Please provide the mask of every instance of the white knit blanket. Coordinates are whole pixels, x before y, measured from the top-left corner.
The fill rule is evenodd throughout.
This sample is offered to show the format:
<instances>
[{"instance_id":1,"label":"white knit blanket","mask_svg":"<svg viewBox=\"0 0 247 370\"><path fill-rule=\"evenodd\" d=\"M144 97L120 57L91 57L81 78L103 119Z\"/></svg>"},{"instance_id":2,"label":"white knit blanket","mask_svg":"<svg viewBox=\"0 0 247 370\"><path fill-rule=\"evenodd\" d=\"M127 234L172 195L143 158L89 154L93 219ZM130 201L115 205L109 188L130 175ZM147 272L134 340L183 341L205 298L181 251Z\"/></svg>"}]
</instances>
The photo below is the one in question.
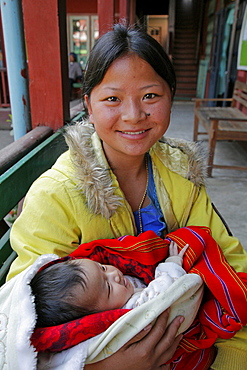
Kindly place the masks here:
<instances>
[{"instance_id":1,"label":"white knit blanket","mask_svg":"<svg viewBox=\"0 0 247 370\"><path fill-rule=\"evenodd\" d=\"M154 321L166 308L171 307L168 325L176 315L185 315L185 320L178 332L182 332L190 326L194 319L200 305L203 293L203 284L201 278L195 274L191 274L185 275L180 278L165 292L122 316L103 333L87 341L59 353L43 353L38 356L30 342L30 338L34 328L36 319L34 303L29 283L40 267L52 260L59 258L55 255L43 255L37 259L34 264L2 286L0 290L0 370L20 370L45 369L68 370L66 369L80 370L84 368L85 363L92 363L103 359L111 355L124 345L130 339L146 326Z\"/></svg>"}]
</instances>

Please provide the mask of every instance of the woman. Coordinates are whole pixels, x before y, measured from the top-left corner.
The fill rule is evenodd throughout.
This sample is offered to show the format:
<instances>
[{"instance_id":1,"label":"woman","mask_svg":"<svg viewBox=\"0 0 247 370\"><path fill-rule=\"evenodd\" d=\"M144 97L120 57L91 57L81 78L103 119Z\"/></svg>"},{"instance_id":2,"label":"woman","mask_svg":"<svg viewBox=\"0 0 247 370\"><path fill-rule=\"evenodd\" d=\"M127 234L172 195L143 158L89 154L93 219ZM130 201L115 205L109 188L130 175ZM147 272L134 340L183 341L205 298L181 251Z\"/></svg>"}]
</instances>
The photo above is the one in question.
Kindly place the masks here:
<instances>
[{"instance_id":1,"label":"woman","mask_svg":"<svg viewBox=\"0 0 247 370\"><path fill-rule=\"evenodd\" d=\"M69 75L70 93L70 99L72 99L73 85L74 83L83 81L83 72L80 63L77 62L77 56L75 53L71 52L69 56Z\"/></svg>"},{"instance_id":2,"label":"woman","mask_svg":"<svg viewBox=\"0 0 247 370\"><path fill-rule=\"evenodd\" d=\"M32 186L26 198L23 212L14 225L12 231L11 242L18 255L11 268L9 278L18 273L34 262L40 254L55 253L61 257L70 253L81 243L104 238L115 238L126 234L135 235L149 229L153 230L160 236L186 225L204 225L211 228L213 237L223 250L228 262L238 271L247 271L247 261L246 254L236 238L230 237L220 219L213 209L205 189L203 179L203 167L199 153L195 144L182 141L168 140L163 137L169 125L172 100L175 93L175 76L172 64L160 45L152 38L138 29L128 29L122 25L116 25L114 30L104 35L99 39L91 53L84 78L84 97L89 113L89 122L67 128L66 137L70 150L61 156L51 170L42 175ZM169 312L165 312L158 320L154 328L143 331L130 342L106 360L84 367L88 369L170 369L169 365L164 365L172 356L181 338L176 336L177 330L183 319L179 317L175 319L167 330L163 330ZM243 328L232 340L216 342L218 354L211 368L216 369L243 368L247 360L246 336Z\"/></svg>"}]
</instances>

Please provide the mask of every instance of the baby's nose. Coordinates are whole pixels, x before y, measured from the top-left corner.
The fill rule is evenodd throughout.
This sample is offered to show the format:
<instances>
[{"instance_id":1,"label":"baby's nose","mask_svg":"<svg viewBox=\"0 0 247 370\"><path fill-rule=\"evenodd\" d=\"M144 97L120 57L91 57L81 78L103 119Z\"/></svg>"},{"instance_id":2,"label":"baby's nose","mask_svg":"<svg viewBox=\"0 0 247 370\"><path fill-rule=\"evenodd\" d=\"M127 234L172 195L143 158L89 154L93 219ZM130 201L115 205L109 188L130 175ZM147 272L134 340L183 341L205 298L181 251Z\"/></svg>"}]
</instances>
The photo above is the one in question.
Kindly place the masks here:
<instances>
[{"instance_id":1,"label":"baby's nose","mask_svg":"<svg viewBox=\"0 0 247 370\"><path fill-rule=\"evenodd\" d=\"M116 274L114 278L114 280L116 283L120 283L121 281L121 276L120 278L119 274Z\"/></svg>"},{"instance_id":2,"label":"baby's nose","mask_svg":"<svg viewBox=\"0 0 247 370\"><path fill-rule=\"evenodd\" d=\"M123 279L123 275L121 271L114 267L109 267L108 270L107 275L108 273L108 279L112 281L113 282L120 284L122 284Z\"/></svg>"}]
</instances>

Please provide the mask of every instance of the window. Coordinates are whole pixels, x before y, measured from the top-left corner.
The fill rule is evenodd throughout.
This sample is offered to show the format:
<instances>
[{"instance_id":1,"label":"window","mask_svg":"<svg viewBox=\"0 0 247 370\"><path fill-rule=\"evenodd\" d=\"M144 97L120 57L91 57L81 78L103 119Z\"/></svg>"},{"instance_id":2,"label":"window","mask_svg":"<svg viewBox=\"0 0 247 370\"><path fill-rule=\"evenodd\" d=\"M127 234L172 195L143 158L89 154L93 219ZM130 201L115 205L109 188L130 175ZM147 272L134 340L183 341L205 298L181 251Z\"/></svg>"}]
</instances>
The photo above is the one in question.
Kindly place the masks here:
<instances>
[{"instance_id":1,"label":"window","mask_svg":"<svg viewBox=\"0 0 247 370\"><path fill-rule=\"evenodd\" d=\"M69 26L69 38L68 36L69 43L68 48L69 52L73 52L77 55L78 63L79 61L83 69L84 69L90 52L96 40L98 39L99 35L98 20L98 16L81 16L71 15L68 22Z\"/></svg>"}]
</instances>

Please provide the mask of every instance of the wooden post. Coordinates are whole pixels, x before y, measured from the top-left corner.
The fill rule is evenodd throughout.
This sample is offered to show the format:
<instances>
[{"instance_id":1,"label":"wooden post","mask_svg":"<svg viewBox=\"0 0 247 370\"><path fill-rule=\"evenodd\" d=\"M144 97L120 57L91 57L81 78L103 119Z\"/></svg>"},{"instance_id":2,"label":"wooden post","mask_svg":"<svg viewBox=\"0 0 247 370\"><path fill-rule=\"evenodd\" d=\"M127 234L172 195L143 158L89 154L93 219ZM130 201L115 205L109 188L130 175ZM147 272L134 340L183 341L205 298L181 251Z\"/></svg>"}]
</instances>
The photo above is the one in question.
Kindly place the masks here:
<instances>
[{"instance_id":1,"label":"wooden post","mask_svg":"<svg viewBox=\"0 0 247 370\"><path fill-rule=\"evenodd\" d=\"M115 12L114 1L115 0L98 0L97 4L98 8L99 29L99 34L100 36L105 33L111 29L114 23Z\"/></svg>"},{"instance_id":2,"label":"wooden post","mask_svg":"<svg viewBox=\"0 0 247 370\"><path fill-rule=\"evenodd\" d=\"M69 95L68 72L68 60L66 30L66 0L22 0L24 24L27 52L29 78L30 100L32 124L32 128L41 125L45 125L50 127L55 130L63 126L66 120L69 120Z\"/></svg>"},{"instance_id":3,"label":"wooden post","mask_svg":"<svg viewBox=\"0 0 247 370\"><path fill-rule=\"evenodd\" d=\"M119 19L124 21L129 25L133 24L135 23L136 5L136 0L119 0Z\"/></svg>"},{"instance_id":4,"label":"wooden post","mask_svg":"<svg viewBox=\"0 0 247 370\"><path fill-rule=\"evenodd\" d=\"M125 20L128 25L130 21L130 0L119 0L119 16L120 20Z\"/></svg>"},{"instance_id":5,"label":"wooden post","mask_svg":"<svg viewBox=\"0 0 247 370\"><path fill-rule=\"evenodd\" d=\"M129 14L129 21L130 25L135 24L136 22L136 0L128 0L130 1Z\"/></svg>"}]
</instances>

